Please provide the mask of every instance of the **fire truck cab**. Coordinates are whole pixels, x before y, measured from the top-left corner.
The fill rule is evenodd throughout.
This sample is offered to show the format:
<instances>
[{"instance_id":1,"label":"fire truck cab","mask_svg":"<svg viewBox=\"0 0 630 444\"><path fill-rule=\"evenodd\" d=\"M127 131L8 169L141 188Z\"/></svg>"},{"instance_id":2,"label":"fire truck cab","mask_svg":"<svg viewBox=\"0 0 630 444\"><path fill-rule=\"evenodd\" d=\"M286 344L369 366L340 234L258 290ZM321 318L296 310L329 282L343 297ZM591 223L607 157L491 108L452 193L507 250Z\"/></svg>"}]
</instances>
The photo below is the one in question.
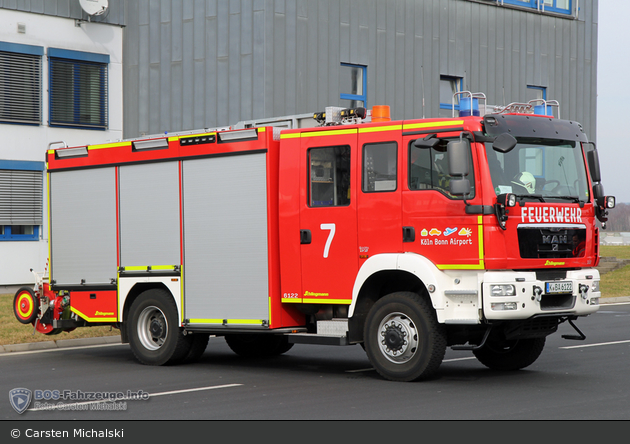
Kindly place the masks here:
<instances>
[{"instance_id":1,"label":"fire truck cab","mask_svg":"<svg viewBox=\"0 0 630 444\"><path fill-rule=\"evenodd\" d=\"M607 210L615 205L614 197L604 195L596 149L578 123L553 116L554 102L512 104L499 109L485 106L485 95L463 92L458 116L443 118L394 121L365 111L332 108L312 116L317 126L281 128L249 122L233 128L165 135L94 146L51 148L47 151L50 235L50 277L16 293L14 308L17 318L47 335L90 325L114 325L142 363L155 365L196 359L204 352L210 335L223 336L234 352L248 357L283 354L296 343L341 345L362 344L374 368L386 379L402 381L425 379L436 373L448 346L472 351L482 364L494 369L513 370L531 366L543 350L545 338L566 321L578 332L566 339L585 339L573 321L599 308L598 238L597 218L605 226Z\"/></svg>"}]
</instances>

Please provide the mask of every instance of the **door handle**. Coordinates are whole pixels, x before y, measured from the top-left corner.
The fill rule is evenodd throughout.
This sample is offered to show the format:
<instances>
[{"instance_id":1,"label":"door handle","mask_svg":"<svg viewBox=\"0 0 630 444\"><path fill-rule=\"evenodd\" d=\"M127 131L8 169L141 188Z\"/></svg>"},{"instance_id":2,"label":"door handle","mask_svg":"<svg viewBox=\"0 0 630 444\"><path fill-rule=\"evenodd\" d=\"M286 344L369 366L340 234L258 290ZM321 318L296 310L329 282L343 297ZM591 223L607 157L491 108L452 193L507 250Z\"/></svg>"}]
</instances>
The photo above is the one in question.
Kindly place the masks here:
<instances>
[{"instance_id":1,"label":"door handle","mask_svg":"<svg viewBox=\"0 0 630 444\"><path fill-rule=\"evenodd\" d=\"M415 241L415 231L414 227L403 227L403 242L406 243L410 243Z\"/></svg>"},{"instance_id":2,"label":"door handle","mask_svg":"<svg viewBox=\"0 0 630 444\"><path fill-rule=\"evenodd\" d=\"M310 230L300 230L300 243L303 244L311 244L312 239L311 232Z\"/></svg>"}]
</instances>

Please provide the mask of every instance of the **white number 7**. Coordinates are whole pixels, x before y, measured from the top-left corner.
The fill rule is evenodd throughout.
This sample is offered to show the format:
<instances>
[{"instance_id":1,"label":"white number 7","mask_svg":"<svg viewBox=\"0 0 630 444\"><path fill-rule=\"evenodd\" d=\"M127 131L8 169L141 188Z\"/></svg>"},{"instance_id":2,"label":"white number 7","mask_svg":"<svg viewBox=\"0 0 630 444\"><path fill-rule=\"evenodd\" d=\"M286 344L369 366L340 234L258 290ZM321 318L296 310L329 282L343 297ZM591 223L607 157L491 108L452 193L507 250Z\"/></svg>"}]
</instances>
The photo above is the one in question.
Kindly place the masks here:
<instances>
[{"instance_id":1,"label":"white number 7","mask_svg":"<svg viewBox=\"0 0 630 444\"><path fill-rule=\"evenodd\" d=\"M323 257L326 258L328 257L330 247L335 234L336 226L334 223L332 224L321 224L320 227L321 230L330 230L327 241L326 242L324 250Z\"/></svg>"}]
</instances>

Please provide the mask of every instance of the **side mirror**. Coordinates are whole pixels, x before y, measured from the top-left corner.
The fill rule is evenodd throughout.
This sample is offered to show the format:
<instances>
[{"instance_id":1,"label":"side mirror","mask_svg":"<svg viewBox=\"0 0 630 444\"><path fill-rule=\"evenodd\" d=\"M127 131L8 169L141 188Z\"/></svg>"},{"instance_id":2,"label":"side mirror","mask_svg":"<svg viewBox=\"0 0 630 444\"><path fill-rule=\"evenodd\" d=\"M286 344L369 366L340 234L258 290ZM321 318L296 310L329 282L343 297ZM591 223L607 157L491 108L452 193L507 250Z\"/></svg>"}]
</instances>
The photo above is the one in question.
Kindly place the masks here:
<instances>
[{"instance_id":1,"label":"side mirror","mask_svg":"<svg viewBox=\"0 0 630 444\"><path fill-rule=\"evenodd\" d=\"M587 156L591 178L594 183L601 181L601 173L599 159L597 150L592 150L587 153Z\"/></svg>"},{"instance_id":2,"label":"side mirror","mask_svg":"<svg viewBox=\"0 0 630 444\"><path fill-rule=\"evenodd\" d=\"M507 133L503 133L495 138L493 142L493 149L498 152L507 153L511 151L517 144L517 140L511 135Z\"/></svg>"},{"instance_id":3,"label":"side mirror","mask_svg":"<svg viewBox=\"0 0 630 444\"><path fill-rule=\"evenodd\" d=\"M470 182L467 178L457 179L451 180L449 186L450 190L450 194L457 196L465 196L470 194L471 188Z\"/></svg>"},{"instance_id":4,"label":"side mirror","mask_svg":"<svg viewBox=\"0 0 630 444\"><path fill-rule=\"evenodd\" d=\"M449 167L449 175L455 177L463 177L469 175L469 163L470 143L467 139L463 139L449 142L447 146L447 151Z\"/></svg>"}]
</instances>

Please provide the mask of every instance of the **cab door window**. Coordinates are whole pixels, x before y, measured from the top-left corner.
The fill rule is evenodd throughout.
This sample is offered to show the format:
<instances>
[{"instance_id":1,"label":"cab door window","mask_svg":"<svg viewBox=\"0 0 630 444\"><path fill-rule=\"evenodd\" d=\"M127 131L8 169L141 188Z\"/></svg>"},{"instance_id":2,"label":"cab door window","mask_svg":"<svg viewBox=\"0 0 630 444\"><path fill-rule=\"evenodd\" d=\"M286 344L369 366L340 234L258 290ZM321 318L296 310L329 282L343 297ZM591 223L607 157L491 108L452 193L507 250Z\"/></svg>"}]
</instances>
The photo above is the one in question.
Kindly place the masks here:
<instances>
[{"instance_id":1,"label":"cab door window","mask_svg":"<svg viewBox=\"0 0 630 444\"><path fill-rule=\"evenodd\" d=\"M378 192L395 191L397 188L397 146L396 142L367 144L363 146L363 165L362 192Z\"/></svg>"},{"instance_id":2,"label":"cab door window","mask_svg":"<svg viewBox=\"0 0 630 444\"><path fill-rule=\"evenodd\" d=\"M316 207L346 206L350 204L350 146L335 146L331 147L311 148L308 153L309 171L309 206Z\"/></svg>"},{"instance_id":3,"label":"cab door window","mask_svg":"<svg viewBox=\"0 0 630 444\"><path fill-rule=\"evenodd\" d=\"M450 184L451 176L449 175L448 156L446 149L447 140L443 140L434 148L418 148L413 145L415 141L411 141L409 145L409 158L408 185L410 190L434 190L442 193L452 199L463 199L463 196L454 196L450 194ZM472 155L469 151L469 169L470 173L467 177L471 185L471 191L469 195L465 196L467 200L473 198L475 194L474 187L475 182L472 161Z\"/></svg>"}]
</instances>

